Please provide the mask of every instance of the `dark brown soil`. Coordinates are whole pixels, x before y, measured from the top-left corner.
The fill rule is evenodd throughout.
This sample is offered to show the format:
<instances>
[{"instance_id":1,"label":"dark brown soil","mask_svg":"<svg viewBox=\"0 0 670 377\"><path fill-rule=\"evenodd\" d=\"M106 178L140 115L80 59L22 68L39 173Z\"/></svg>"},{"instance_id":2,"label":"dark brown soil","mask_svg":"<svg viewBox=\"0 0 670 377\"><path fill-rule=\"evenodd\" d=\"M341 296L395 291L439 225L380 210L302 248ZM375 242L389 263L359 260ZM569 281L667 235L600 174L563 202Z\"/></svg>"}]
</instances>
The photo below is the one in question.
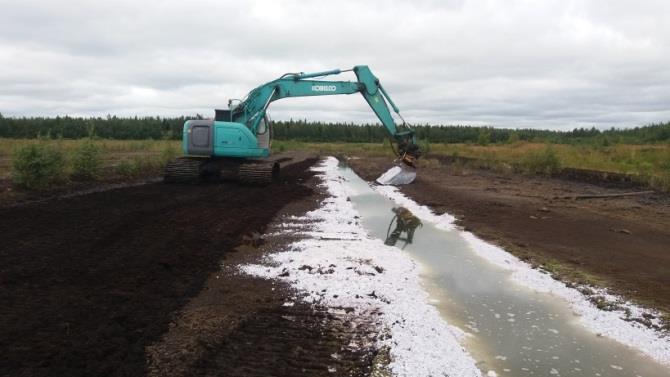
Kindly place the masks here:
<instances>
[{"instance_id":1,"label":"dark brown soil","mask_svg":"<svg viewBox=\"0 0 670 377\"><path fill-rule=\"evenodd\" d=\"M333 339L346 341L346 337L329 337L329 325L317 308L302 307L284 308L280 305L289 293L268 281L240 276L226 284L212 284L230 256L253 254L253 250L231 253L244 235L252 231L261 231L286 204L301 202L315 204L313 187L304 183L313 175L305 169L316 161L308 159L283 170L284 181L264 188L230 184L186 185L150 184L0 209L0 376L135 376L147 374L152 351L169 349L160 345L170 331L181 326L177 320L185 316L222 330L223 337L182 339L183 344L197 344L201 352L186 375L259 375L243 368L250 353L262 339L269 348L276 347L275 362L257 360L256 365L276 366L269 375L288 375L293 369L281 366L284 358L301 347L308 360L313 344L333 343L313 354L321 355L342 345ZM211 289L209 303L218 302L234 308L228 318L206 313L207 305L198 306L201 317L184 309ZM355 371L363 360L353 364L358 355L348 355L348 370ZM282 326L285 315L298 318L289 326ZM291 343L279 349L278 342L282 340ZM154 370L160 370L161 362L154 362ZM282 338L276 331L293 334Z\"/></svg>"},{"instance_id":2,"label":"dark brown soil","mask_svg":"<svg viewBox=\"0 0 670 377\"><path fill-rule=\"evenodd\" d=\"M553 199L559 197L590 193L618 193L631 191L631 187L621 188L612 187L611 182L595 184L563 179L498 173L485 170L464 168L460 166L432 160L422 162L415 183L401 188L403 193L441 213L446 212L457 216L461 225L483 238L498 244L522 258L541 265L567 279L600 284L612 288L619 293L670 313L670 195L660 193L644 196L581 200ZM388 160L378 158L350 159L351 166L365 179L373 180L389 167Z\"/></svg>"},{"instance_id":3,"label":"dark brown soil","mask_svg":"<svg viewBox=\"0 0 670 377\"><path fill-rule=\"evenodd\" d=\"M333 311L319 306L309 306L296 299L299 294L288 289L283 283L250 277L240 272L239 266L250 263L258 263L266 253L281 250L299 237L284 232L282 225L286 216L301 215L318 207L324 194L318 191L307 199L289 202L268 226L262 244L257 247L247 241L227 254L219 270L211 274L200 293L175 315L169 329L159 341L148 347L149 376L168 376L172 377L197 375L212 376L368 376L376 351L372 348L369 337L375 335L375 329L369 318L349 315L346 309ZM319 182L315 177L305 182L311 188Z\"/></svg>"}]
</instances>

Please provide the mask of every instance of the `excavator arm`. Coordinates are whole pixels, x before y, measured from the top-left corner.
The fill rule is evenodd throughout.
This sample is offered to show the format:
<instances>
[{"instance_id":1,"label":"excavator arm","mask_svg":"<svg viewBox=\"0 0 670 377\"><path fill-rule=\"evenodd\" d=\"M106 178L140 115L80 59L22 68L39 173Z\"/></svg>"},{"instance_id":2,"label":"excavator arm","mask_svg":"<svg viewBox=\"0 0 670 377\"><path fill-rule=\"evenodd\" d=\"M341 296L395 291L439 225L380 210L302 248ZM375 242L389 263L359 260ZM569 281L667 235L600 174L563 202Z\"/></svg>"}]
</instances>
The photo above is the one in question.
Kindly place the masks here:
<instances>
[{"instance_id":1,"label":"excavator arm","mask_svg":"<svg viewBox=\"0 0 670 377\"><path fill-rule=\"evenodd\" d=\"M415 159L420 156L420 151L415 142L414 131L407 126L404 121L400 126L397 126L389 109L389 104L395 113L402 119L398 109L384 89L378 78L374 76L367 66L359 65L350 70L334 70L307 74L303 73L291 73L253 89L236 107L231 103L231 121L244 124L255 134L271 102L288 97L299 97L333 95L342 95L360 93L369 105L387 131L392 140L397 146L394 150L396 154L405 164L413 166ZM312 79L339 74L353 70L357 78L357 82L345 81L325 81Z\"/></svg>"}]
</instances>

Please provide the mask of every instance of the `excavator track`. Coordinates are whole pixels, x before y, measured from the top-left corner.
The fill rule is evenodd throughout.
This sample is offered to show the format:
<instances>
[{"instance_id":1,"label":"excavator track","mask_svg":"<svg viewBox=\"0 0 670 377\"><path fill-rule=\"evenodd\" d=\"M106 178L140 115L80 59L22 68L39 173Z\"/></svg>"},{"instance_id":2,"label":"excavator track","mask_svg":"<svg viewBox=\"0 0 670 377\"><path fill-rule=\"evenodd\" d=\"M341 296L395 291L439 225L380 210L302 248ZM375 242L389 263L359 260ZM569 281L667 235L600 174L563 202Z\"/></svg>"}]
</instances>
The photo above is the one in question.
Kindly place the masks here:
<instances>
[{"instance_id":1,"label":"excavator track","mask_svg":"<svg viewBox=\"0 0 670 377\"><path fill-rule=\"evenodd\" d=\"M184 158L179 158L168 163L165 168L164 173L164 181L170 183L186 183L197 182L200 178L202 165L204 164L204 161L200 159Z\"/></svg>"},{"instance_id":2,"label":"excavator track","mask_svg":"<svg viewBox=\"0 0 670 377\"><path fill-rule=\"evenodd\" d=\"M201 159L184 157L186 158L179 158L167 164L164 171L164 182L169 183L193 183L200 182L204 180L236 180L243 184L256 185L267 185L278 179L280 167L278 162L256 162L234 163L227 163L223 160Z\"/></svg>"},{"instance_id":3,"label":"excavator track","mask_svg":"<svg viewBox=\"0 0 670 377\"><path fill-rule=\"evenodd\" d=\"M240 164L238 172L238 178L241 183L256 185L267 185L278 179L279 175L279 164L275 162L276 163L252 163Z\"/></svg>"}]
</instances>

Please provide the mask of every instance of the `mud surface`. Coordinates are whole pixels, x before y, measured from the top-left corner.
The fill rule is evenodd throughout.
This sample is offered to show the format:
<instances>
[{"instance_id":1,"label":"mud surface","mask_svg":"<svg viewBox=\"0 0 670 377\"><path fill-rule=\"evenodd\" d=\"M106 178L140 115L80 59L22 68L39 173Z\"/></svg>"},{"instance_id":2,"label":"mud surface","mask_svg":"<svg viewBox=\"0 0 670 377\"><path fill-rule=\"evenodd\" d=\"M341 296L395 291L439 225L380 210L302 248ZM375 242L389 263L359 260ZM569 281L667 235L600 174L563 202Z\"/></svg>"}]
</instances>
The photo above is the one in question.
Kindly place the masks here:
<instances>
[{"instance_id":1,"label":"mud surface","mask_svg":"<svg viewBox=\"0 0 670 377\"><path fill-rule=\"evenodd\" d=\"M568 180L495 173L491 171L472 169L432 160L422 161L416 182L402 188L402 192L439 213L447 212L456 216L462 226L483 238L498 244L525 260L541 265L565 278L581 282L597 282L637 301L670 312L670 213L670 195L656 194L644 196L581 200L555 199L559 197L590 193L613 193L630 192L632 188L614 188L606 183L599 185ZM367 180L373 180L389 167L389 161L381 158L349 159L355 171Z\"/></svg>"},{"instance_id":2,"label":"mud surface","mask_svg":"<svg viewBox=\"0 0 670 377\"><path fill-rule=\"evenodd\" d=\"M13 207L0 208L0 307L0 376L136 376L151 373L158 375L296 375L295 371L313 371L309 375L328 374L328 364L357 376L368 360L355 350L330 363L331 355L357 334L338 333L339 319L327 317L317 308L282 305L290 292L270 282L224 271L221 266L260 257L263 250L253 246L239 247L244 235L263 230L287 204L294 204L293 211L303 211L316 204L314 185L308 168L316 161L312 158L283 169L283 182L264 188L230 184L186 185L150 184Z\"/></svg>"}]
</instances>

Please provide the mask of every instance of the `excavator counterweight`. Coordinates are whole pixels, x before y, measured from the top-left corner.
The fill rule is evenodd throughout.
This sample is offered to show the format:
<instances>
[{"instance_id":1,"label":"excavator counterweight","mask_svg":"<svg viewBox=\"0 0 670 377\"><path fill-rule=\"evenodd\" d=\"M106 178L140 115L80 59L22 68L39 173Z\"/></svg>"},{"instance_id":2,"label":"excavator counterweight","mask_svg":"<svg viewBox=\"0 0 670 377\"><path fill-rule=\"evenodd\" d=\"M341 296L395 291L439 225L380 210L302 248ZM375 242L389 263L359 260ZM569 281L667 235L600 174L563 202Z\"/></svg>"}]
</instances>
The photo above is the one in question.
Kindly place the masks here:
<instances>
[{"instance_id":1,"label":"excavator counterweight","mask_svg":"<svg viewBox=\"0 0 670 377\"><path fill-rule=\"evenodd\" d=\"M397 158L396 165L376 181L381 184L410 184L417 174L413 163L421 154L415 141L414 132L404 121L397 107L390 98L381 84L367 66L361 65L348 70L335 70L312 73L287 73L277 79L256 87L242 100L229 100L229 110L216 110L215 119L186 121L183 128L182 144L184 156L168 164L165 171L165 182L181 182L212 178L228 178L256 184L269 184L279 176L279 163L271 159L271 144L272 126L267 115L268 106L273 102L282 98L349 94L360 93L369 105L387 131ZM318 79L327 76L334 75L354 71L357 81L329 81ZM397 125L389 109L389 105L403 122Z\"/></svg>"}]
</instances>

